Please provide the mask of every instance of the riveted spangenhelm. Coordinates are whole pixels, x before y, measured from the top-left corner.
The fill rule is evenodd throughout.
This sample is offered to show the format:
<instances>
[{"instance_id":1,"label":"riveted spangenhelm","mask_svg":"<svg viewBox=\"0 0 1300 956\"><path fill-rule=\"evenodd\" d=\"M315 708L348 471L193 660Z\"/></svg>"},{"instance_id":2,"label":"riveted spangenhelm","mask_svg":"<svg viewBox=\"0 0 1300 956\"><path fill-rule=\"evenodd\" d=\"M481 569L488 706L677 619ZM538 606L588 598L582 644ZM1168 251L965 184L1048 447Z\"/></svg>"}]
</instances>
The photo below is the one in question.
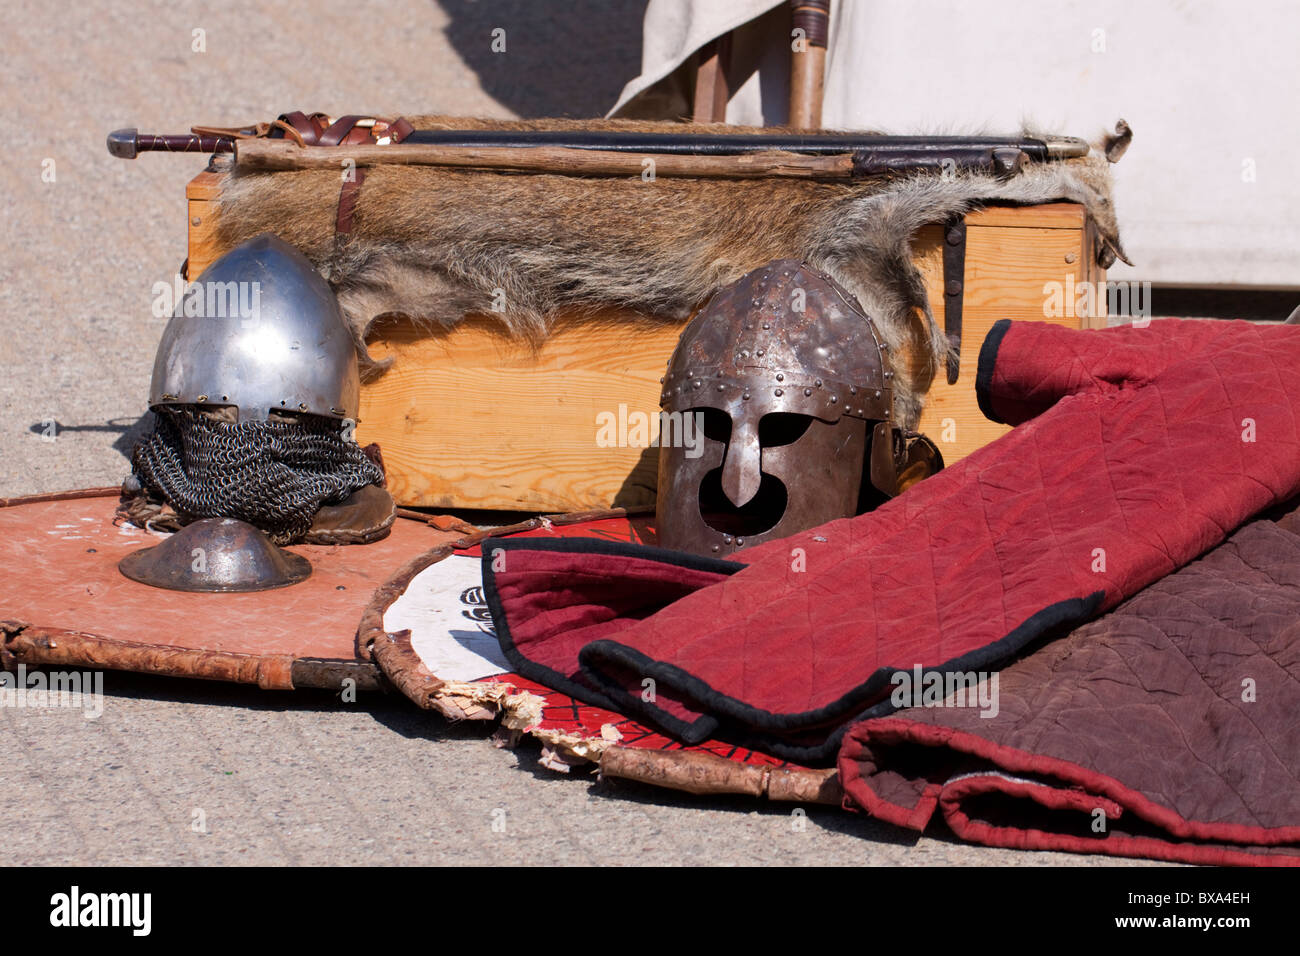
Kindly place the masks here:
<instances>
[{"instance_id":1,"label":"riveted spangenhelm","mask_svg":"<svg viewBox=\"0 0 1300 956\"><path fill-rule=\"evenodd\" d=\"M779 260L746 275L717 293L686 327L670 361L661 396L661 408L669 414L661 427L657 519L660 545L706 555L721 555L857 513L869 448L871 453L871 481L890 494L895 477L891 374L886 348L856 299L830 277L796 260ZM703 435L691 430L695 421L703 424Z\"/></svg>"},{"instance_id":2,"label":"riveted spangenhelm","mask_svg":"<svg viewBox=\"0 0 1300 956\"><path fill-rule=\"evenodd\" d=\"M239 421L266 421L270 412L308 413L334 419L356 418L359 404L359 374L355 348L338 303L328 284L297 249L272 234L263 234L226 253L209 266L186 293L164 331L155 359L149 398L149 406L236 406Z\"/></svg>"}]
</instances>

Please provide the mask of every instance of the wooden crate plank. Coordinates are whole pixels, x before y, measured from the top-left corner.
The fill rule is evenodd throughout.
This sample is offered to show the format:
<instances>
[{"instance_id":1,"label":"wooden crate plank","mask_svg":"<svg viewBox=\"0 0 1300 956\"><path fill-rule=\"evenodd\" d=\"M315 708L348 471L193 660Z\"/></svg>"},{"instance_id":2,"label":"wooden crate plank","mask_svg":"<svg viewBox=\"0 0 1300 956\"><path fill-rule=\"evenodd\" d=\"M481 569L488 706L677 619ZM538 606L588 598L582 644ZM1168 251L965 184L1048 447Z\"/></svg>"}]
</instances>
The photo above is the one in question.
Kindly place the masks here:
<instances>
[{"instance_id":1,"label":"wooden crate plank","mask_svg":"<svg viewBox=\"0 0 1300 956\"><path fill-rule=\"evenodd\" d=\"M650 421L658 413L659 382L681 326L610 314L596 322L560 322L540 353L507 336L491 319L469 319L450 333L422 337L409 327L390 327L370 344L376 358L396 357L395 366L363 389L358 441L380 443L397 500L436 507L483 507L534 510L568 510L618 505L652 505L657 461L653 451L644 447L600 447L598 415L640 412Z\"/></svg>"},{"instance_id":2,"label":"wooden crate plank","mask_svg":"<svg viewBox=\"0 0 1300 956\"><path fill-rule=\"evenodd\" d=\"M996 226L1019 228L1031 223L1036 228L1084 229L1086 214L1083 206L1076 203L1060 202L1036 205L1031 207L1017 206L991 206L972 211L967 217L967 225Z\"/></svg>"},{"instance_id":3,"label":"wooden crate plank","mask_svg":"<svg viewBox=\"0 0 1300 956\"><path fill-rule=\"evenodd\" d=\"M1048 296L1043 287L1050 282L1080 281L1086 274L1083 230L1040 229L1036 221L1033 228L969 226L968 235L963 332L958 383L950 385L940 376L931 387L919 428L936 442L950 465L1010 430L1007 426L990 422L980 413L974 388L980 347L989 331L998 320L1045 321L1072 328L1080 327L1080 320L1070 315L1050 317L1046 314ZM939 322L943 320L941 235L936 231L917 242L917 259Z\"/></svg>"},{"instance_id":4,"label":"wooden crate plank","mask_svg":"<svg viewBox=\"0 0 1300 956\"><path fill-rule=\"evenodd\" d=\"M215 173L203 172L194 177L186 186L188 217L187 279L193 281L224 251L218 248L216 232L220 176Z\"/></svg>"}]
</instances>

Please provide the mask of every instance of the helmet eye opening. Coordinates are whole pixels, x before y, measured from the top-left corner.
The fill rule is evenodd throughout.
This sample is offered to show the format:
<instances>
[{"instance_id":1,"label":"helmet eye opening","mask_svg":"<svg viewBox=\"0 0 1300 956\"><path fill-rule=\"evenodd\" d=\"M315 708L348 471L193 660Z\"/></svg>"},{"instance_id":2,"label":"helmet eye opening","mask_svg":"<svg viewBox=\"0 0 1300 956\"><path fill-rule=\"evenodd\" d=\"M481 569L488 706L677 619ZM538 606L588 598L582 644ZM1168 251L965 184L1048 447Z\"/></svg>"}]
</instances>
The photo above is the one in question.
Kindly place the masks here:
<instances>
[{"instance_id":1,"label":"helmet eye opening","mask_svg":"<svg viewBox=\"0 0 1300 956\"><path fill-rule=\"evenodd\" d=\"M779 447L795 443L806 433L813 420L811 416L796 413L774 412L763 416L759 423L759 445L766 448Z\"/></svg>"},{"instance_id":2,"label":"helmet eye opening","mask_svg":"<svg viewBox=\"0 0 1300 956\"><path fill-rule=\"evenodd\" d=\"M729 443L732 425L731 417L725 412L718 408L706 407L693 409L693 413L702 414L703 432L706 439L723 444Z\"/></svg>"}]
</instances>

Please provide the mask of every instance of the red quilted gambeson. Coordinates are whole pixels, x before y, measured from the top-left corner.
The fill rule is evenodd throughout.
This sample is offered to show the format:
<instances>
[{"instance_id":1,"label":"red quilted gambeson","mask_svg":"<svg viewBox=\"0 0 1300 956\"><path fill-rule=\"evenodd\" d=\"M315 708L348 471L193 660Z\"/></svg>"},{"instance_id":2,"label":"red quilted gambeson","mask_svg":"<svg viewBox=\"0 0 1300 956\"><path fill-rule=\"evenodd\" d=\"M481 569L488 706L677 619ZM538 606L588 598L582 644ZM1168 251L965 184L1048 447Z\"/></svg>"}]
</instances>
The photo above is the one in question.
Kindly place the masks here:
<instances>
[{"instance_id":1,"label":"red quilted gambeson","mask_svg":"<svg viewBox=\"0 0 1300 956\"><path fill-rule=\"evenodd\" d=\"M720 736L803 762L831 758L846 724L892 711L890 676L917 666L952 671L994 670L1032 642L1063 633L1206 552L1251 516L1300 492L1297 411L1300 406L1300 328L1169 319L1143 327L1079 332L1044 323L998 323L983 344L976 386L985 415L1017 426L1012 432L869 514L838 521L741 553L740 563L702 559L658 549L600 542L503 540L484 545L485 581L498 635L515 668L539 682L657 724L689 743Z\"/></svg>"}]
</instances>

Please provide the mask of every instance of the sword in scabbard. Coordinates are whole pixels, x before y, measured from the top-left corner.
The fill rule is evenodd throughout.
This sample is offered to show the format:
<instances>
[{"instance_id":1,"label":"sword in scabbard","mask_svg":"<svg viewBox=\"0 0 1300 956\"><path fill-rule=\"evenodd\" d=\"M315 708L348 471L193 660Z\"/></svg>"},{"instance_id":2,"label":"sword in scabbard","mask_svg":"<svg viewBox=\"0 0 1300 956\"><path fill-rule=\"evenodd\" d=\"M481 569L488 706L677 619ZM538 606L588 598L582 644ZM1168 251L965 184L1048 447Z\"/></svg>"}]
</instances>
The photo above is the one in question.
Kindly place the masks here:
<instances>
[{"instance_id":1,"label":"sword in scabbard","mask_svg":"<svg viewBox=\"0 0 1300 956\"><path fill-rule=\"evenodd\" d=\"M123 159L134 159L139 153L155 151L165 152L228 153L233 151L235 137L207 134L156 135L142 134L133 128L115 130L107 136L107 148L110 155Z\"/></svg>"},{"instance_id":2,"label":"sword in scabbard","mask_svg":"<svg viewBox=\"0 0 1300 956\"><path fill-rule=\"evenodd\" d=\"M570 175L641 175L651 163L655 175L715 178L751 178L774 176L815 179L859 179L897 172L979 170L1006 177L1031 164L1086 156L1090 146L1080 138L894 136L844 133L703 134L614 131L414 130L399 143L364 142L334 146L301 145L271 132L270 136L193 134L178 136L143 135L134 130L118 130L108 136L109 153L129 159L145 151L234 153L237 167L264 171L338 167L346 161L358 166L391 165L431 165Z\"/></svg>"}]
</instances>

